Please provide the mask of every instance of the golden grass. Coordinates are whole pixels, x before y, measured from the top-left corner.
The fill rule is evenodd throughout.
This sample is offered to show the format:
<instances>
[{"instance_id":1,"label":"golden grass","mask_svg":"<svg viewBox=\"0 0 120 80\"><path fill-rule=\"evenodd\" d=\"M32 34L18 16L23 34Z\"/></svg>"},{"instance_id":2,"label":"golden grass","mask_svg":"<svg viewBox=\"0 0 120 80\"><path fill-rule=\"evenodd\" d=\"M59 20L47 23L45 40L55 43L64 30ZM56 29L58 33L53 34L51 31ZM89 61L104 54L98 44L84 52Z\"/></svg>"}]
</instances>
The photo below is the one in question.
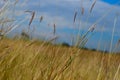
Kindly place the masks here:
<instances>
[{"instance_id":1,"label":"golden grass","mask_svg":"<svg viewBox=\"0 0 120 80\"><path fill-rule=\"evenodd\" d=\"M107 63L108 65L108 59L109 55L98 52L87 50L82 50L75 48L66 47L62 46L54 46L45 42L37 41L32 41L16 40L4 39L0 41L0 80L114 80L119 80L120 78L120 72L119 68L120 62L120 54L111 54L111 57L110 62L108 67ZM67 64L69 60L74 54L78 54L75 58L70 64L66 65L66 62Z\"/></svg>"}]
</instances>

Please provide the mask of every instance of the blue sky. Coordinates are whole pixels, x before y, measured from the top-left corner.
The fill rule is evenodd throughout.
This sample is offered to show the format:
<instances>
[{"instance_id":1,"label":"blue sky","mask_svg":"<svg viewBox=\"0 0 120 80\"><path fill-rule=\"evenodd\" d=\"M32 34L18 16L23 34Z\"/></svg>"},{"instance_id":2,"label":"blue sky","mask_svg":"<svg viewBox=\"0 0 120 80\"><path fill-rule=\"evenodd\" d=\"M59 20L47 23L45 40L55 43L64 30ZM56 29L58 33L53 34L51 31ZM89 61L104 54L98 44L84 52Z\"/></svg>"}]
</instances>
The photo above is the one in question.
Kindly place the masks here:
<instances>
[{"instance_id":1,"label":"blue sky","mask_svg":"<svg viewBox=\"0 0 120 80\"><path fill-rule=\"evenodd\" d=\"M111 4L115 4L119 2L119 0L101 0L103 1Z\"/></svg>"},{"instance_id":2,"label":"blue sky","mask_svg":"<svg viewBox=\"0 0 120 80\"><path fill-rule=\"evenodd\" d=\"M80 27L80 33L84 33L83 34L88 30L91 25L97 22L97 26L92 36L90 37L86 46L90 48L97 48L99 44L100 45L100 49L105 49L109 50L110 43L111 39L112 32L115 18L117 15L115 14L120 14L120 1L118 0L97 0L97 1L93 10L91 14L89 12L90 8L94 1L95 0L18 0L20 1L16 4L15 11L14 15L18 22L24 20L22 19L26 19L26 21L24 21L24 24L21 24L21 27L15 29L13 32L16 33L22 30L26 30L29 22L30 16L30 14L23 12L27 10L34 11L35 11L36 14L32 24L31 25L31 30L35 29L36 31L34 34L35 36L40 37L47 39L53 37L53 24L56 24L56 28L57 30L56 35L59 36L58 42L68 42L70 45L72 39L71 35L74 34L75 37L76 33L77 35ZM116 25L115 30L113 44L115 45L120 38L120 16L118 16ZM73 23L73 17L76 10L78 13L75 25ZM81 16L81 12L80 14L81 8L81 4L84 9L84 15ZM41 24L39 21L40 16L41 16L43 16L43 20ZM13 8L9 9L12 11L11 13L13 12ZM102 39L100 41L100 39L102 35ZM117 50L119 50L118 48ZM2 5L2 2L1 3Z\"/></svg>"}]
</instances>

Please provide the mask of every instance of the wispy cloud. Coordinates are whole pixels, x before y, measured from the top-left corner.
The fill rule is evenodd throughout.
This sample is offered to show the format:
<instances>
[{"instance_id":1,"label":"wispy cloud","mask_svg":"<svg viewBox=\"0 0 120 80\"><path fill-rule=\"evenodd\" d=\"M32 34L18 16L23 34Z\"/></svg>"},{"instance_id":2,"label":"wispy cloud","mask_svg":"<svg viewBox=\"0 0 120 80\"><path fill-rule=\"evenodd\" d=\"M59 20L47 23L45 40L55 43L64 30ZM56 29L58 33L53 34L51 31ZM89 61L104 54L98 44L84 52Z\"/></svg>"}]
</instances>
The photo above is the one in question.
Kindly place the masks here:
<instances>
[{"instance_id":1,"label":"wispy cloud","mask_svg":"<svg viewBox=\"0 0 120 80\"><path fill-rule=\"evenodd\" d=\"M76 25L77 27L80 23L79 21L81 21L81 26L81 30L88 30L89 27L96 22L97 22L96 32L102 32L102 28L100 27L104 26L104 32L107 32L109 34L111 33L115 16L116 16L116 12L118 14L120 14L120 7L119 5L115 5L107 3L108 2L103 2L103 0L97 0L97 1L93 9L91 14L89 13L90 9L91 6L94 0L34 0L19 0L19 2L16 6L16 14L17 18L24 18L28 15L23 12L26 10L28 10L35 11L36 15L35 14L35 19L33 21L32 26L40 26L44 32L47 32L44 34L49 34L49 29L52 30L53 26L53 24L56 24L58 33L66 33L62 35L64 36L68 36L69 33L73 31L72 30L74 27L73 22L74 12L77 11L78 11L78 13L76 21ZM120 27L120 16L117 21L116 28L116 30L115 35L118 36L120 31L119 25ZM84 9L84 15L82 16L80 15L81 11L81 5ZM40 16L43 16L43 22L41 24L39 23L38 22L40 18ZM48 27L48 23L49 25L51 27ZM76 30L79 28L75 28ZM64 32L65 31L67 32Z\"/></svg>"}]
</instances>

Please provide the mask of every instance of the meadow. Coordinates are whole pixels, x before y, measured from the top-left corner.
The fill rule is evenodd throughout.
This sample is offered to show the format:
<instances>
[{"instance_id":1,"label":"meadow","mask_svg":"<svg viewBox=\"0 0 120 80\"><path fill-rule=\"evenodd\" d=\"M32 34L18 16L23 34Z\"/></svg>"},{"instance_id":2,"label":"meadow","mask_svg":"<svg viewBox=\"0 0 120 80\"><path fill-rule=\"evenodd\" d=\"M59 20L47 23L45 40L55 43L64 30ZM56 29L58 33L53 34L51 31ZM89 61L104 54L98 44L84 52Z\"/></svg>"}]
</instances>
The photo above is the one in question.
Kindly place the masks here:
<instances>
[{"instance_id":1,"label":"meadow","mask_svg":"<svg viewBox=\"0 0 120 80\"><path fill-rule=\"evenodd\" d=\"M45 42L39 41L33 40L35 41L16 40L8 39L4 39L0 41L0 80L119 80L120 78L120 54L113 54L103 53L95 51L79 49L74 47L70 47L54 45L49 44Z\"/></svg>"},{"instance_id":2,"label":"meadow","mask_svg":"<svg viewBox=\"0 0 120 80\"><path fill-rule=\"evenodd\" d=\"M41 40L32 38L30 34L28 33L32 33L30 29L34 19L35 19L36 12L28 10L24 11L24 13L30 13L31 15L29 18L29 23L27 27L27 30L23 31L20 35L18 35L13 38L8 38L7 35L22 24L23 24L24 20L18 23L14 23L14 16L12 16L12 18L8 16L8 12L12 9L9 7L9 3L11 7L11 3L12 4L14 9L19 0L15 0L15 3L12 3L8 0L8 3L7 0L5 4L0 10L0 60L0 80L120 80L120 53L115 53L111 51L119 47L120 40L112 50L113 43L113 39L115 30L116 22L116 18L113 23L114 24L112 33L112 37L110 45L110 50L109 52L103 51L96 50L92 50L84 48L85 45L89 39L89 38L93 35L89 33L93 33L99 20L91 26L89 28L83 35L79 34L76 36L72 35L73 39L71 40L72 42L72 46L70 46L66 43L62 44L55 44L53 43L57 41L58 36L56 36L56 25L54 22L53 29L53 35L55 36L48 40ZM77 10L74 14L73 19L73 27L75 27L76 23L76 19L78 14ZM90 15L96 3L96 0L92 3L89 13ZM81 17L84 13L84 7L82 7L81 10ZM44 16L40 16L40 24L44 18ZM106 17L106 14L100 19L101 21L105 15ZM86 17L89 18L90 16Z\"/></svg>"}]
</instances>

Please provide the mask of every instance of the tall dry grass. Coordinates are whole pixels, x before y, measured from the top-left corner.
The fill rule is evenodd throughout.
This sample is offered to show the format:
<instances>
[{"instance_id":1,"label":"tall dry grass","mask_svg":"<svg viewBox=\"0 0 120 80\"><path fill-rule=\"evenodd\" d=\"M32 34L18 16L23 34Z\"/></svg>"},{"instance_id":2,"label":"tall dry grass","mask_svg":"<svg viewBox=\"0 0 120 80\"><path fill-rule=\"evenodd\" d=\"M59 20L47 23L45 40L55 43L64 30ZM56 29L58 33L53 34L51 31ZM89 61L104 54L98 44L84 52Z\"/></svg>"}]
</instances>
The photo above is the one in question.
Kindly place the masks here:
<instances>
[{"instance_id":1,"label":"tall dry grass","mask_svg":"<svg viewBox=\"0 0 120 80\"><path fill-rule=\"evenodd\" d=\"M111 56L110 63L109 61L109 66L106 64L108 64L108 60L109 54L102 53L88 50L84 50L80 49L67 47L61 46L54 46L45 42L37 41L31 41L17 40L3 39L0 43L0 76L0 80L108 80L109 77L109 80L119 80L120 78L120 54L110 54ZM108 77L106 79L106 76L110 76Z\"/></svg>"},{"instance_id":2,"label":"tall dry grass","mask_svg":"<svg viewBox=\"0 0 120 80\"><path fill-rule=\"evenodd\" d=\"M90 27L86 33L82 34L78 34L77 39L78 40L75 45L76 46L74 47L57 46L53 45L44 41L31 40L17 39L16 40L4 38L0 41L0 80L119 80L120 78L120 54L106 54L103 50L103 52L87 50L80 49L75 47L78 47L84 47L84 46L87 42L91 36L89 33L93 33L96 27L97 23L105 17L108 13L108 11L106 14L92 25ZM33 11L26 11L24 12L29 12L31 13L30 20L28 25L30 27L35 17L35 12ZM7 27L7 30L5 34L7 34L19 26L19 24L22 24L23 21L16 25L14 27L13 25L8 29ZM3 6L2 14L0 14L1 17L1 15L3 16L6 9L9 3L6 2L5 6ZM115 18L114 24L112 37L111 41L111 45L112 47L112 44L116 22L117 21ZM96 0L95 0L91 6L90 9L90 14L91 14L92 11L96 3ZM77 14L79 13L75 12L73 22L74 27L75 25ZM53 35L56 35L56 24L54 24L53 27ZM81 7L81 15L84 15L84 9L85 8ZM0 21L2 24L12 20L8 20L5 18L6 21ZM50 40L50 42L55 40L59 37L55 37ZM41 15L40 20L41 23L43 19ZM87 20L88 22L89 16L91 15L88 15ZM110 53L112 51L111 48ZM16 1L15 4L13 5L16 5ZM0 32L4 32L2 31L0 31ZM25 34L26 33L22 34L25 35ZM73 41L74 43L74 38Z\"/></svg>"}]
</instances>

